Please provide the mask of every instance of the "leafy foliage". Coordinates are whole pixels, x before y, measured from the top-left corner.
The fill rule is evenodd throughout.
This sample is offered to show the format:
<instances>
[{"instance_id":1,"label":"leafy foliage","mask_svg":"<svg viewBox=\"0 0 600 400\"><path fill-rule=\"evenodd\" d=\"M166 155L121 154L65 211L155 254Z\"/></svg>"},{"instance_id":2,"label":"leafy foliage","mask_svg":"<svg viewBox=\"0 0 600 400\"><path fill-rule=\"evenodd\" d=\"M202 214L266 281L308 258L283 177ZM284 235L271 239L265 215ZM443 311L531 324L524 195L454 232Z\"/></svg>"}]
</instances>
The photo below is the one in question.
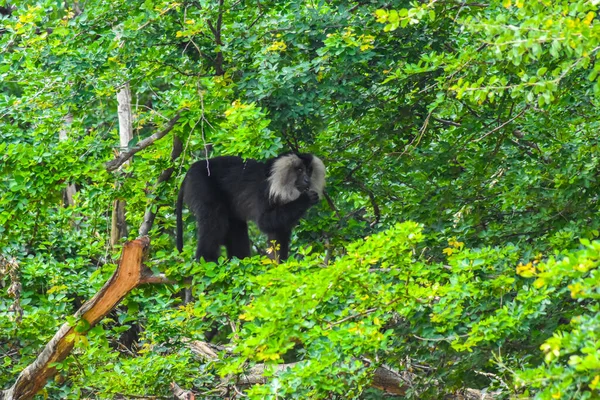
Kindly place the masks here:
<instances>
[{"instance_id":1,"label":"leafy foliage","mask_svg":"<svg viewBox=\"0 0 600 400\"><path fill-rule=\"evenodd\" d=\"M63 323L84 301L92 297L114 270L120 249L108 245L113 200L126 198L129 238L135 237L147 207L157 215L152 230L151 268L178 280L192 275L195 301L182 307L176 295L182 285L135 289L101 325L78 337L73 354L58 366L58 377L42 393L49 398L167 396L172 380L207 397L220 397L215 388L226 377L246 372L255 364L290 366L264 383L243 389L251 398L382 398L382 392L367 389L376 368L383 365L411 375L404 398L435 399L469 388L493 392L497 398L582 399L600 397L599 242L598 115L600 30L597 1L494 0L487 3L446 1L298 2L173 1L169 0L59 2L47 0L24 0L0 6L0 304L0 385L7 387ZM311 211L294 234L295 257L278 266L260 257L211 263L191 263L191 245L180 255L174 253L174 198L186 167L193 161L222 153L263 159L286 150L314 152L326 163L328 200ZM134 137L130 147L164 127L176 113L182 116L168 136L137 154L130 165L110 174L103 164L114 157L118 141L116 92L127 82L133 91ZM190 340L201 340L216 327L220 327L213 341L224 346L217 361L201 360L189 350ZM64 207L63 190L68 183L76 186L75 206ZM174 135L184 142L182 157L170 160ZM259 254L269 245L254 231L253 244ZM170 167L176 172L172 180L158 184L159 174ZM17 269L3 265L8 258L16 260Z\"/></svg>"}]
</instances>

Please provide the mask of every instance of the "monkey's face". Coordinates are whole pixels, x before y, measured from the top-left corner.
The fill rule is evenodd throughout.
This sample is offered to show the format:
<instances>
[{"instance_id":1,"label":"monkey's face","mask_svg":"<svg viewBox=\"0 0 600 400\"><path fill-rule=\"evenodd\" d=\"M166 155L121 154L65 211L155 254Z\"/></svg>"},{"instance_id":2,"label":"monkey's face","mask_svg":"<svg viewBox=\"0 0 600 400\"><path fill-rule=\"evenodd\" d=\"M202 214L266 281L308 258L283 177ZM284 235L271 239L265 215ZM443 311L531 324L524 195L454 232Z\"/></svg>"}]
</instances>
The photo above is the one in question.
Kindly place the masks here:
<instances>
[{"instance_id":1,"label":"monkey's face","mask_svg":"<svg viewBox=\"0 0 600 400\"><path fill-rule=\"evenodd\" d=\"M300 163L295 166L295 174L296 176L295 181L295 185L298 190L302 193L307 191L310 187L312 170L310 166L306 166L304 163Z\"/></svg>"},{"instance_id":2,"label":"monkey's face","mask_svg":"<svg viewBox=\"0 0 600 400\"><path fill-rule=\"evenodd\" d=\"M295 200L303 193L309 193L313 191L317 193L319 198L322 197L325 180L325 168L321 160L310 154L292 154L283 155L275 159L270 169L268 178L269 188L269 197L281 203L287 203Z\"/></svg>"}]
</instances>

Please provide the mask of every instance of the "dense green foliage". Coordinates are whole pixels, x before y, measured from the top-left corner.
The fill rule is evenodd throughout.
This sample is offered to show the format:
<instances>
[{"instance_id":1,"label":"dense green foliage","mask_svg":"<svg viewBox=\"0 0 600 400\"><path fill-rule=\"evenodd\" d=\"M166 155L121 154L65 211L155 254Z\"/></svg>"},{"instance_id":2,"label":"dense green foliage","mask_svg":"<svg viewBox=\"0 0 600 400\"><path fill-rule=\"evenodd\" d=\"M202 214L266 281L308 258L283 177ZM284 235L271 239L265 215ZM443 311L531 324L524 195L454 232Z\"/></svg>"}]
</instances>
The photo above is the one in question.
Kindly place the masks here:
<instances>
[{"instance_id":1,"label":"dense green foliage","mask_svg":"<svg viewBox=\"0 0 600 400\"><path fill-rule=\"evenodd\" d=\"M296 363L264 384L243 388L251 398L383 398L382 392L368 387L375 369L383 365L412 375L405 396L414 399L438 399L466 388L494 391L497 398L576 399L600 398L600 241L600 144L598 139L600 82L598 1L583 0L382 2L149 0L85 1L21 0L0 7L0 254L18 265L0 264L0 388L7 388L66 320L101 287L114 270L120 251L109 247L112 202L124 198L131 239L135 237L147 206L155 212L149 266L176 279L193 274L195 301L183 307L175 294L179 286L150 286L132 291L106 320L78 338L73 354L58 366L58 374L42 394L51 398L102 398L169 394L172 381L205 397L223 395L214 389L224 375L243 373L256 364ZM177 188L190 162L205 157L205 144L212 144L212 155L231 154L262 159L290 149L316 153L326 163L328 199L310 211L294 234L292 259L278 266L259 256L213 264L191 262L193 224L187 224L187 249L180 255L174 251L174 205ZM119 143L116 93L125 82L131 86L135 136L131 146L163 128L176 113L182 115L169 135L138 153L122 171L107 172L104 163L114 158ZM199 339L216 326L221 327L213 342L224 345L219 362L200 359L189 348L189 339ZM77 185L75 206L66 207L61 196L68 183ZM183 156L172 162L170 156L174 135L184 142ZM156 184L162 170L174 166L174 178ZM264 253L265 239L253 230L254 248Z\"/></svg>"}]
</instances>

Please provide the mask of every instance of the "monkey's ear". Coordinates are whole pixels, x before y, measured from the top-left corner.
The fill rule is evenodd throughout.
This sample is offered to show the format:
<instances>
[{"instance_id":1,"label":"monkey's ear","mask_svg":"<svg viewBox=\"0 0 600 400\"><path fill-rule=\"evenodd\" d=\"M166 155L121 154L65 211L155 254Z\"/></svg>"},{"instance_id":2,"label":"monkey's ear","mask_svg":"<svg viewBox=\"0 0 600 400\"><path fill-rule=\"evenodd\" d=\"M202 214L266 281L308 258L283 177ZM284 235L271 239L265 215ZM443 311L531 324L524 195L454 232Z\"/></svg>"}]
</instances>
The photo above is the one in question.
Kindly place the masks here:
<instances>
[{"instance_id":1,"label":"monkey's ear","mask_svg":"<svg viewBox=\"0 0 600 400\"><path fill-rule=\"evenodd\" d=\"M322 198L325 185L325 179L326 171L324 163L317 157L313 155L312 162L312 166L311 183L310 188L319 194L319 198Z\"/></svg>"}]
</instances>

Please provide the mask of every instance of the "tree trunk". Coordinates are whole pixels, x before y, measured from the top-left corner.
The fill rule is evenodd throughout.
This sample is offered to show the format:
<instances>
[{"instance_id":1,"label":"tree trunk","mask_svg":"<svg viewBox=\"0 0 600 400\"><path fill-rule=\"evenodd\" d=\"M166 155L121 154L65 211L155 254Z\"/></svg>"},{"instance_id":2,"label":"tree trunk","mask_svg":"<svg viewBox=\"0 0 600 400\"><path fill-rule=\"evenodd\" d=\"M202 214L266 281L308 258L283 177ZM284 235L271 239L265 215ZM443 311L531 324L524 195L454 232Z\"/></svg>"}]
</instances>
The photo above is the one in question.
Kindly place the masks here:
<instances>
[{"instance_id":1,"label":"tree trunk","mask_svg":"<svg viewBox=\"0 0 600 400\"><path fill-rule=\"evenodd\" d=\"M119 133L120 141L120 154L128 149L129 143L133 137L131 102L131 94L129 84L125 83L121 88L117 94L118 108ZM125 164L129 164L128 160Z\"/></svg>"},{"instance_id":2,"label":"tree trunk","mask_svg":"<svg viewBox=\"0 0 600 400\"><path fill-rule=\"evenodd\" d=\"M128 236L128 230L126 222L125 213L125 209L126 201L122 199L118 199L113 201L113 206L111 224L111 230L110 243L112 248L118 243L120 239Z\"/></svg>"},{"instance_id":3,"label":"tree trunk","mask_svg":"<svg viewBox=\"0 0 600 400\"><path fill-rule=\"evenodd\" d=\"M131 103L131 94L129 84L127 83L121 87L117 94L118 108L119 133L120 139L120 154L127 151L129 143L133 137ZM110 244L112 248L118 243L120 239L128 236L128 231L125 216L125 200L121 199L116 199L113 205L111 231ZM123 164L129 164L130 160L126 160Z\"/></svg>"}]
</instances>

